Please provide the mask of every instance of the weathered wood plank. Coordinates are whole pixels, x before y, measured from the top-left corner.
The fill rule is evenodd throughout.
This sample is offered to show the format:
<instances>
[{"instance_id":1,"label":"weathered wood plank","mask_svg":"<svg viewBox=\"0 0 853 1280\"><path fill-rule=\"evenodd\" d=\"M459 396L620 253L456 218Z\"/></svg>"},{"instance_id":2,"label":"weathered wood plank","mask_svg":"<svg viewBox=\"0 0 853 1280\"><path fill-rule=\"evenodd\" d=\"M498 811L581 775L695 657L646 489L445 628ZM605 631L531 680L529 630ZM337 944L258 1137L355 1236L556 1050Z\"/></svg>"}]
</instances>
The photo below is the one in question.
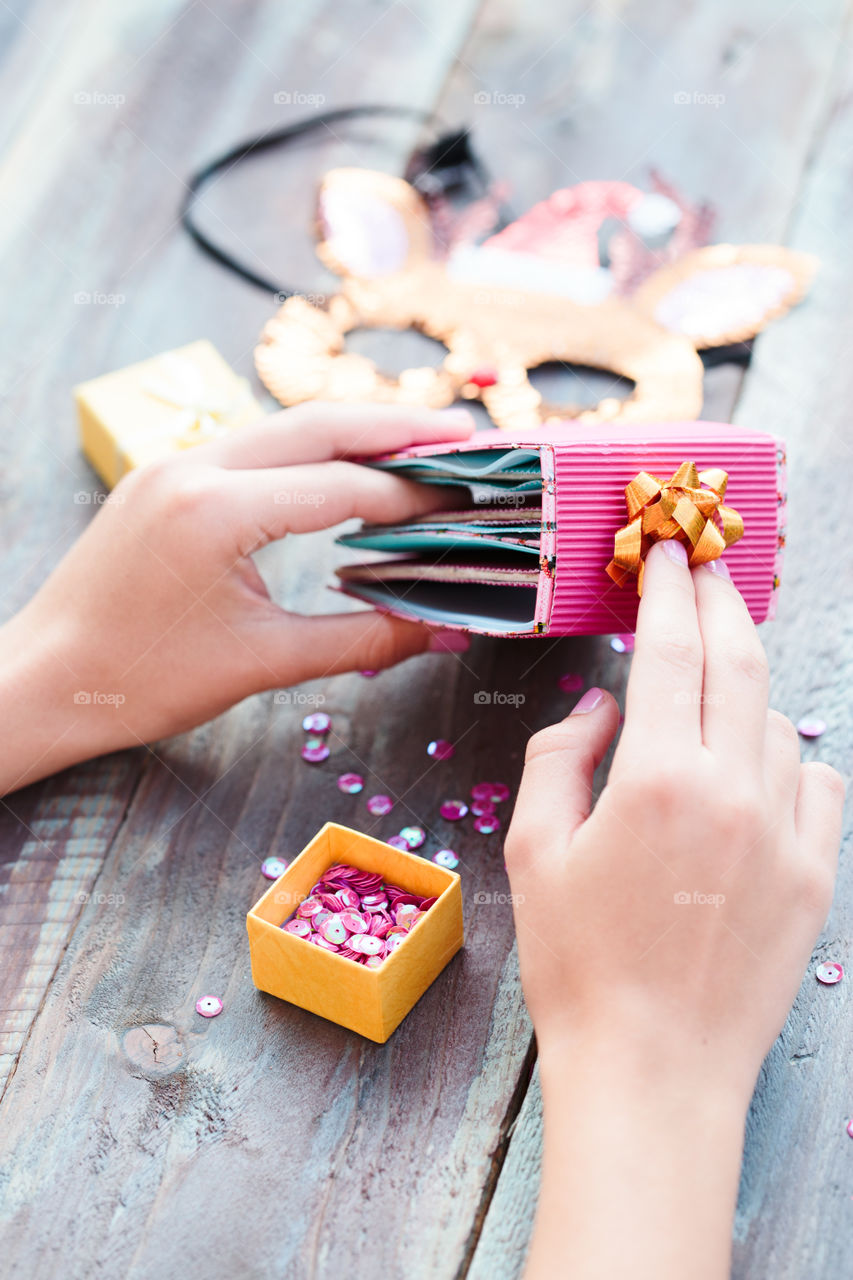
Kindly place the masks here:
<instances>
[{"instance_id":1,"label":"weathered wood plank","mask_svg":"<svg viewBox=\"0 0 853 1280\"><path fill-rule=\"evenodd\" d=\"M652 165L694 199L709 197L719 207L718 234L736 241L784 240L815 139L832 102L845 100L843 91L827 83L848 5L834 2L809 11L796 7L779 22L775 5L752 5L747 16L739 5L685 7L672 4L591 7L563 32L555 29L548 5L527 7L523 35L509 43L501 38L513 21L513 6L488 5L461 61L474 69L479 90L526 97L519 108L479 105L476 118L479 136L501 139L516 188L542 196L556 185L590 177L622 177L641 183ZM534 1077L515 1128L469 1271L475 1280L508 1280L521 1272L538 1194L542 1121L538 1077ZM779 622L764 629L774 667L776 703L795 716L831 698L817 693L838 665L841 629L850 625L826 599L820 625L834 619L818 650L795 643L793 620L812 604L806 576L788 561ZM812 426L799 395L780 423L778 399L749 410L754 379L777 388L780 377L800 387L801 346L826 352L826 334L808 336L826 304L818 293L807 306L758 340L758 369L747 375L747 400L738 419L762 427L777 425L784 436L811 441ZM782 1270L771 1243L780 1215L800 1221L800 1259L811 1227L795 1207L804 1178L814 1190L815 1208L826 1184L814 1146L814 1163L791 1178L780 1158L775 1191L785 1202L777 1207L764 1183L740 1218L740 1230L756 1234L760 1204L764 1234L739 1265L738 1274L830 1275L832 1270ZM746 1189L770 1159L779 1124L772 1111L795 1118L799 1137L802 1125L794 1100L773 1089L751 1128L744 1184ZM804 568L817 554L806 515L806 494L833 461L821 442L814 442L812 467L798 488L803 459L795 449L791 528ZM739 368L723 365L706 373L704 417L724 421L733 416L744 375ZM831 236L818 236L811 225L798 236L799 245L834 259L846 253L838 212ZM595 679L621 695L628 664L622 659L603 664ZM447 90L448 111L458 110L472 90L468 73L460 70ZM720 106L674 102L676 92L725 96ZM840 680L832 686L839 723L848 705ZM834 738L832 761L844 761L844 738ZM844 288L838 287L831 323L836 326ZM819 170L833 172L841 161L818 159ZM820 1231L839 1240L827 1216ZM508 144L506 138L526 136L527 147ZM790 1171L795 1138L785 1154Z\"/></svg>"},{"instance_id":2,"label":"weathered wood plank","mask_svg":"<svg viewBox=\"0 0 853 1280\"><path fill-rule=\"evenodd\" d=\"M312 772L298 757L300 706L256 699L153 757L45 1003L10 1090L2 1202L3 1253L10 1267L34 1276L54 1274L58 1259L77 1272L146 1276L193 1264L215 1273L298 1274L351 1266L353 1241L394 1274L416 1248L426 1267L452 1272L466 1253L470 1231L525 1070L530 1034L514 966L511 918L499 845L467 832L452 834L465 868L469 943L387 1047L380 1049L254 992L249 981L243 915L262 887L257 864L270 850L294 852L327 816L366 825L360 802L340 796L333 776L354 764L401 800L392 822L368 824L388 835L408 817L429 821L432 846L452 833L433 821L440 798L491 773L517 781L526 729L509 705L472 713L477 688L519 690L530 654L486 645L468 663L434 656L368 683L355 676L321 686L335 719L335 750L328 766ZM242 370L269 302L211 268L170 227L181 186L173 176L259 120L282 81L256 68L257 52L272 66L299 67L301 88L343 52L334 92L382 96L389 67L406 65L406 92L432 99L473 9L462 4L447 14L393 12L379 60L347 58L365 27L365 12L327 22L324 7L300 13L302 44L276 36L277 8L196 10L121 82L127 111L88 122L92 133L70 144L53 180L69 184L62 224L38 201L31 212L41 235L62 244L71 279L39 279L25 338L45 304L71 286L126 294L112 315L92 311L73 335L59 328L37 391L24 379L19 417L64 422L47 500L40 439L17 459L21 473L34 478L35 514L21 513L22 533L34 557L74 536L72 497L82 479L63 474L63 464L79 467L66 399L68 381L207 332ZM332 559L327 539L308 539L264 558L278 597L304 608L318 601L318 580ZM431 766L424 745L437 732L461 742L453 770ZM193 1002L202 989L222 992L227 1012L215 1023L200 1024ZM288 176L282 186L293 209L310 209L310 192ZM56 517L63 494L73 523L70 529ZM223 39L219 19L226 16L239 39ZM23 594L44 569L42 562L17 589ZM107 161L96 168L89 150L96 144ZM532 695L524 719L542 715ZM22 254L20 241L9 240L6 255ZM474 892L493 896L472 911ZM389 1203L399 1227L388 1230Z\"/></svg>"},{"instance_id":3,"label":"weathered wood plank","mask_svg":"<svg viewBox=\"0 0 853 1280\"><path fill-rule=\"evenodd\" d=\"M121 821L134 786L140 762L128 752L58 776L40 788L32 787L0 802L0 1093L12 1070L83 905L90 899L106 851Z\"/></svg>"}]
</instances>

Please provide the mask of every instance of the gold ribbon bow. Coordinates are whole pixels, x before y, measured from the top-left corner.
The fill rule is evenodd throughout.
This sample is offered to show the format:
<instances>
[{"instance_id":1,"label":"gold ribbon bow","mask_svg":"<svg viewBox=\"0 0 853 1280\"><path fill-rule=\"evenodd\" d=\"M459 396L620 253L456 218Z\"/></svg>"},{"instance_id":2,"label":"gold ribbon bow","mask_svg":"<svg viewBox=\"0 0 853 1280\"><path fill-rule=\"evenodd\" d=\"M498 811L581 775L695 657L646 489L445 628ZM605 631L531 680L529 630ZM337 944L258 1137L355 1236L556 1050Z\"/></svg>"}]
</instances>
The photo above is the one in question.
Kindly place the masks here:
<instances>
[{"instance_id":1,"label":"gold ribbon bow","mask_svg":"<svg viewBox=\"0 0 853 1280\"><path fill-rule=\"evenodd\" d=\"M674 538L688 545L688 564L693 567L717 559L726 548L742 537L744 530L743 520L736 510L723 504L728 478L727 472L719 467L698 472L694 463L685 461L668 481L662 481L644 471L640 472L625 489L629 523L615 533L614 557L605 570L617 585L625 585L633 574L637 577L638 595L642 594L645 557L653 543Z\"/></svg>"},{"instance_id":2,"label":"gold ribbon bow","mask_svg":"<svg viewBox=\"0 0 853 1280\"><path fill-rule=\"evenodd\" d=\"M149 378L142 388L145 393L169 405L176 410L175 416L164 430L171 443L179 448L187 448L199 443L225 435L236 425L250 398L249 385L244 379L240 379L238 392L229 395L213 391L206 382L203 373L187 359L168 353L158 361L158 376Z\"/></svg>"}]
</instances>

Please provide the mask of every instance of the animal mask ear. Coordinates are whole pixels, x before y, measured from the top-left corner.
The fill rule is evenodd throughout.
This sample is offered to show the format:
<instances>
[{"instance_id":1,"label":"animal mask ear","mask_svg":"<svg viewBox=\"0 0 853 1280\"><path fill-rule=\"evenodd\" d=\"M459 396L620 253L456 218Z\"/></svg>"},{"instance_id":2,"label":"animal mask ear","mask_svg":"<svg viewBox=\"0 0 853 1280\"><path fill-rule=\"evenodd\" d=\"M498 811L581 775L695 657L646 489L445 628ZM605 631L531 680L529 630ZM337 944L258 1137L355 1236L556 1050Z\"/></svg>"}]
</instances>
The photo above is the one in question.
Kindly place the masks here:
<instances>
[{"instance_id":1,"label":"animal mask ear","mask_svg":"<svg viewBox=\"0 0 853 1280\"><path fill-rule=\"evenodd\" d=\"M752 338L772 319L782 315L803 298L810 285L818 265L816 257L772 245L733 246L722 244L695 250L674 263L658 270L641 285L632 299L634 305L663 327L686 336L700 349L747 341Z\"/></svg>"},{"instance_id":2,"label":"animal mask ear","mask_svg":"<svg viewBox=\"0 0 853 1280\"><path fill-rule=\"evenodd\" d=\"M429 212L424 202L412 186L403 180L377 171L354 168L340 168L328 172L323 180L318 197L319 257L328 268L340 275L368 279L408 270L433 255L433 239Z\"/></svg>"}]
</instances>

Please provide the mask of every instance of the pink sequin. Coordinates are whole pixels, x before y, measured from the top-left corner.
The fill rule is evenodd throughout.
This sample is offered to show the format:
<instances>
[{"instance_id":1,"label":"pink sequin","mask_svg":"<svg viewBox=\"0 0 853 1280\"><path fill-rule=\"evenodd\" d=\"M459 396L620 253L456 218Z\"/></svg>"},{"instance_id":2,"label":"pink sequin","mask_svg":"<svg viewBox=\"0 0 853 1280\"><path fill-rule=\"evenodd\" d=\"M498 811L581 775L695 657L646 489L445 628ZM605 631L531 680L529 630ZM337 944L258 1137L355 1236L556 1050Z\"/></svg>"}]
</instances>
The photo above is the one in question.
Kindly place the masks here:
<instances>
[{"instance_id":1,"label":"pink sequin","mask_svg":"<svg viewBox=\"0 0 853 1280\"><path fill-rule=\"evenodd\" d=\"M474 828L483 834L492 834L498 831L501 825L499 819L496 814L485 814L476 818L474 822Z\"/></svg>"},{"instance_id":2,"label":"pink sequin","mask_svg":"<svg viewBox=\"0 0 853 1280\"><path fill-rule=\"evenodd\" d=\"M558 685L561 690L566 693L570 693L575 692L583 688L584 680L582 676L576 673L569 672L560 676L558 680Z\"/></svg>"},{"instance_id":3,"label":"pink sequin","mask_svg":"<svg viewBox=\"0 0 853 1280\"><path fill-rule=\"evenodd\" d=\"M266 878L272 880L278 879L284 872L287 868L287 863L283 860L277 857L270 857L263 862L261 866L262 875Z\"/></svg>"},{"instance_id":4,"label":"pink sequin","mask_svg":"<svg viewBox=\"0 0 853 1280\"><path fill-rule=\"evenodd\" d=\"M818 981L825 985L833 985L841 981L844 975L844 971L842 966L835 962L823 962L816 968L815 975Z\"/></svg>"},{"instance_id":5,"label":"pink sequin","mask_svg":"<svg viewBox=\"0 0 853 1280\"><path fill-rule=\"evenodd\" d=\"M506 784L498 782L482 782L475 785L471 791L472 798L476 801L485 801L495 804L505 801L510 796L510 789Z\"/></svg>"},{"instance_id":6,"label":"pink sequin","mask_svg":"<svg viewBox=\"0 0 853 1280\"><path fill-rule=\"evenodd\" d=\"M347 794L356 794L360 793L364 785L364 779L359 775L355 773L345 773L337 779L338 788L343 792Z\"/></svg>"},{"instance_id":7,"label":"pink sequin","mask_svg":"<svg viewBox=\"0 0 853 1280\"><path fill-rule=\"evenodd\" d=\"M358 911L354 909L349 909L342 912L340 918L342 923L350 934L362 934L369 932L369 918L364 916Z\"/></svg>"},{"instance_id":8,"label":"pink sequin","mask_svg":"<svg viewBox=\"0 0 853 1280\"><path fill-rule=\"evenodd\" d=\"M282 929L319 947L337 954L349 961L375 967L395 949L436 900L415 894L397 885L385 883L379 873L366 872L346 864L335 864L313 887L311 893L298 907L296 913L282 924Z\"/></svg>"},{"instance_id":9,"label":"pink sequin","mask_svg":"<svg viewBox=\"0 0 853 1280\"><path fill-rule=\"evenodd\" d=\"M399 835L395 835L388 838L387 843L395 848L408 851L410 847L405 838Z\"/></svg>"},{"instance_id":10,"label":"pink sequin","mask_svg":"<svg viewBox=\"0 0 853 1280\"><path fill-rule=\"evenodd\" d=\"M826 722L819 718L807 716L800 719L796 725L797 731L800 735L806 738L816 738L821 736L825 732L827 727Z\"/></svg>"},{"instance_id":11,"label":"pink sequin","mask_svg":"<svg viewBox=\"0 0 853 1280\"><path fill-rule=\"evenodd\" d=\"M312 931L311 925L307 919L296 918L286 922L282 927L285 931L299 937L308 937Z\"/></svg>"},{"instance_id":12,"label":"pink sequin","mask_svg":"<svg viewBox=\"0 0 853 1280\"><path fill-rule=\"evenodd\" d=\"M481 816L485 814L495 813L495 803L490 800L474 800L471 805L471 811L474 816Z\"/></svg>"},{"instance_id":13,"label":"pink sequin","mask_svg":"<svg viewBox=\"0 0 853 1280\"><path fill-rule=\"evenodd\" d=\"M206 995L199 998L196 1003L196 1011L202 1016L206 1018L217 1017L222 1011L223 1007L223 1003L220 997L210 995Z\"/></svg>"},{"instance_id":14,"label":"pink sequin","mask_svg":"<svg viewBox=\"0 0 853 1280\"><path fill-rule=\"evenodd\" d=\"M297 910L297 916L304 918L310 918L317 915L323 908L323 904L320 898L312 894L301 902Z\"/></svg>"},{"instance_id":15,"label":"pink sequin","mask_svg":"<svg viewBox=\"0 0 853 1280\"><path fill-rule=\"evenodd\" d=\"M442 818L451 821L455 821L460 820L466 816L468 812L468 807L462 800L449 800L442 803L440 807L440 813Z\"/></svg>"},{"instance_id":16,"label":"pink sequin","mask_svg":"<svg viewBox=\"0 0 853 1280\"><path fill-rule=\"evenodd\" d=\"M321 763L330 757L330 748L324 742L317 745L306 743L301 750L302 757L306 762L313 763Z\"/></svg>"},{"instance_id":17,"label":"pink sequin","mask_svg":"<svg viewBox=\"0 0 853 1280\"><path fill-rule=\"evenodd\" d=\"M451 870L455 870L459 862L459 858L453 850L444 848L437 851L433 856L433 861L438 865Z\"/></svg>"},{"instance_id":18,"label":"pink sequin","mask_svg":"<svg viewBox=\"0 0 853 1280\"><path fill-rule=\"evenodd\" d=\"M442 761L447 760L453 757L455 753L455 748L453 744L446 740L438 739L430 742L427 748L427 754L433 759Z\"/></svg>"},{"instance_id":19,"label":"pink sequin","mask_svg":"<svg viewBox=\"0 0 853 1280\"><path fill-rule=\"evenodd\" d=\"M308 714L303 720L302 725L303 730L309 733L323 735L330 731L332 723L331 718L327 713L321 712Z\"/></svg>"},{"instance_id":20,"label":"pink sequin","mask_svg":"<svg viewBox=\"0 0 853 1280\"><path fill-rule=\"evenodd\" d=\"M634 651L635 639L634 635L626 633L611 638L610 645L613 650L620 653L631 653Z\"/></svg>"},{"instance_id":21,"label":"pink sequin","mask_svg":"<svg viewBox=\"0 0 853 1280\"><path fill-rule=\"evenodd\" d=\"M391 812L393 808L393 801L389 796L382 794L378 794L368 798L366 805L369 812L375 816L384 816Z\"/></svg>"}]
</instances>

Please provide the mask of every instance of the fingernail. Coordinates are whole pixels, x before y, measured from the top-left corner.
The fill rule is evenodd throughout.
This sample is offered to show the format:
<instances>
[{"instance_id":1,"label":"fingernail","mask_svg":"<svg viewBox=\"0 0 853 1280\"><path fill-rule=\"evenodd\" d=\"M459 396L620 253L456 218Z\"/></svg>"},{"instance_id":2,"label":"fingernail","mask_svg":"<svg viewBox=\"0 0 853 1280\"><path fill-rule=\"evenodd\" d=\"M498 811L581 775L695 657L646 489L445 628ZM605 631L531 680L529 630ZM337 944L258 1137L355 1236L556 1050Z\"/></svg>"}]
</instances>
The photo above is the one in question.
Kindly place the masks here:
<instances>
[{"instance_id":1,"label":"fingernail","mask_svg":"<svg viewBox=\"0 0 853 1280\"><path fill-rule=\"evenodd\" d=\"M686 568L688 561L687 551L683 543L675 539L667 539L662 544L664 552L670 560Z\"/></svg>"},{"instance_id":2,"label":"fingernail","mask_svg":"<svg viewBox=\"0 0 853 1280\"><path fill-rule=\"evenodd\" d=\"M592 711L604 700L604 691L596 686L586 691L579 700L572 710L571 714L584 714Z\"/></svg>"},{"instance_id":3,"label":"fingernail","mask_svg":"<svg viewBox=\"0 0 853 1280\"><path fill-rule=\"evenodd\" d=\"M731 575L728 567L722 559L716 559L705 563L703 567L712 573L726 581L731 581Z\"/></svg>"},{"instance_id":4,"label":"fingernail","mask_svg":"<svg viewBox=\"0 0 853 1280\"><path fill-rule=\"evenodd\" d=\"M440 652L461 653L467 651L470 646L470 640L467 634L457 631L441 631L432 633L428 646L428 652Z\"/></svg>"}]
</instances>

